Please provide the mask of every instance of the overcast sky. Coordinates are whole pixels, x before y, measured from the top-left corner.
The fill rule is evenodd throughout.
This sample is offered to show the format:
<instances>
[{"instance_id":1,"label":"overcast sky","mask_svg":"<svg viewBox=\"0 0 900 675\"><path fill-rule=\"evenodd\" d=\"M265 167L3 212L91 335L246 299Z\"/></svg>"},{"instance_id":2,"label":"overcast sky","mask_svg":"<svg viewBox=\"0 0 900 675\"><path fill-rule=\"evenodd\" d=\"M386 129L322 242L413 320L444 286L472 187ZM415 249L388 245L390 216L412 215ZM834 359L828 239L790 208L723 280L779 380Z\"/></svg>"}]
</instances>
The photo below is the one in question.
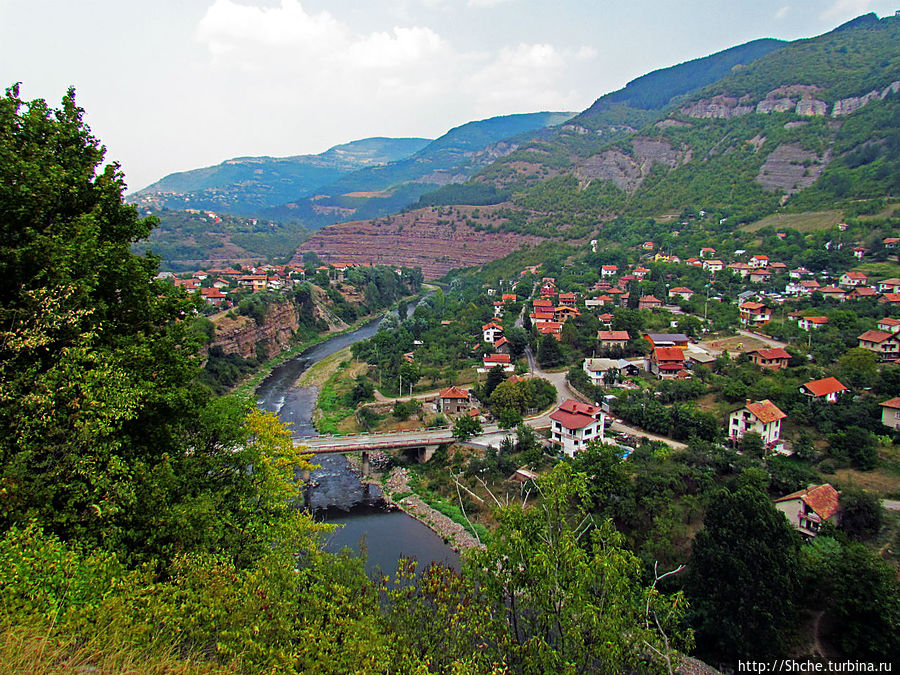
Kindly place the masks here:
<instances>
[{"instance_id":1,"label":"overcast sky","mask_svg":"<svg viewBox=\"0 0 900 675\"><path fill-rule=\"evenodd\" d=\"M139 189L171 172L214 164L235 156L319 153L338 143L373 136L417 136L433 138L462 123L496 115L544 110L581 111L602 95L651 70L706 55L760 37L792 39L817 35L867 11L893 15L897 0L550 0L0 0L0 85L22 82L21 96L58 102L69 85L75 86L89 126L108 148L107 160L121 163L130 189Z\"/></svg>"}]
</instances>

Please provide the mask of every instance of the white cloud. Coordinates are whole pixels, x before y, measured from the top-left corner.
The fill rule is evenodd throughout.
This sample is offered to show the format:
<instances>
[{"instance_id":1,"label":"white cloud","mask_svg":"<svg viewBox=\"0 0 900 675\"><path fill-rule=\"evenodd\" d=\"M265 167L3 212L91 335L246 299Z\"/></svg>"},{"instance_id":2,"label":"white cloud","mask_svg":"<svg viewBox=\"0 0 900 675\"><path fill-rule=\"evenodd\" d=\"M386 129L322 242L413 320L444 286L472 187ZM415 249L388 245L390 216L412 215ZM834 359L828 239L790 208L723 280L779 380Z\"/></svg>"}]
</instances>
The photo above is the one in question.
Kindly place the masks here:
<instances>
[{"instance_id":1,"label":"white cloud","mask_svg":"<svg viewBox=\"0 0 900 675\"><path fill-rule=\"evenodd\" d=\"M832 5L825 10L821 15L822 18L830 21L839 20L848 20L868 12L871 5L871 0L835 0Z\"/></svg>"},{"instance_id":2,"label":"white cloud","mask_svg":"<svg viewBox=\"0 0 900 675\"><path fill-rule=\"evenodd\" d=\"M470 7L489 7L497 5L505 2L509 2L511 0L467 0L467 5Z\"/></svg>"},{"instance_id":3,"label":"white cloud","mask_svg":"<svg viewBox=\"0 0 900 675\"><path fill-rule=\"evenodd\" d=\"M774 17L776 20L780 20L784 19L787 15L789 11L790 7L788 6L783 6L775 13Z\"/></svg>"}]
</instances>

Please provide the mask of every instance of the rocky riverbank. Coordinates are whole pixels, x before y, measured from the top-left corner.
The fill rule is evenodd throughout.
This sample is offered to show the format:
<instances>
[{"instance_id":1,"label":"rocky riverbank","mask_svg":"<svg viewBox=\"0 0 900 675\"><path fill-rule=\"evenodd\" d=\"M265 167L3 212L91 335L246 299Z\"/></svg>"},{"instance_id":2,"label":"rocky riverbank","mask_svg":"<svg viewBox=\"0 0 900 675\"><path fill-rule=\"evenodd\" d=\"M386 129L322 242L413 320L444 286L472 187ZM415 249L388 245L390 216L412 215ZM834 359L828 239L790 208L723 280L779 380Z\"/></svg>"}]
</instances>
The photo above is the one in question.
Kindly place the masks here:
<instances>
[{"instance_id":1,"label":"rocky riverbank","mask_svg":"<svg viewBox=\"0 0 900 675\"><path fill-rule=\"evenodd\" d=\"M450 547L460 553L467 550L484 546L465 527L431 507L413 492L409 484L409 471L402 467L393 467L382 484L383 471L390 465L390 456L380 452L369 452L371 476L365 477L361 476L361 458L355 454L347 456L352 470L360 475L360 480L383 487L384 499L388 508L398 508L427 526L447 542Z\"/></svg>"}]
</instances>

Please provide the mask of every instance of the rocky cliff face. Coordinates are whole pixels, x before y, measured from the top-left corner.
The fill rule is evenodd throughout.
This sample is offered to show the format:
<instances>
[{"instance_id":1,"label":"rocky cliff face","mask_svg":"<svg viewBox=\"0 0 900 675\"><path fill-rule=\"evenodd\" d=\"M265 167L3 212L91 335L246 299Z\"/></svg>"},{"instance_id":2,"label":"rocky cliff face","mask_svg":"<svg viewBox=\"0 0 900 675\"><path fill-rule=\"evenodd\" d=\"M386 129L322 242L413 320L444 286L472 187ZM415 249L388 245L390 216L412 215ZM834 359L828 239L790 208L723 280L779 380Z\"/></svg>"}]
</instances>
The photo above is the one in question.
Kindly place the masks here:
<instances>
[{"instance_id":1,"label":"rocky cliff face","mask_svg":"<svg viewBox=\"0 0 900 675\"><path fill-rule=\"evenodd\" d=\"M259 326L253 318L241 316L232 319L223 314L213 320L216 326L215 338L210 346L220 346L226 354L237 354L244 358L256 357L258 344L264 347L270 356L287 349L299 325L299 316L297 308L292 302L287 301L271 306L267 311L265 322Z\"/></svg>"},{"instance_id":2,"label":"rocky cliff face","mask_svg":"<svg viewBox=\"0 0 900 675\"><path fill-rule=\"evenodd\" d=\"M585 183L595 179L612 181L619 188L631 194L637 189L655 165L662 164L671 169L691 160L691 151L676 149L666 141L637 137L632 140L632 155L627 155L619 150L611 150L589 157L578 165L575 171L576 178Z\"/></svg>"},{"instance_id":3,"label":"rocky cliff face","mask_svg":"<svg viewBox=\"0 0 900 675\"><path fill-rule=\"evenodd\" d=\"M458 206L454 207L419 209L380 219L337 224L322 229L302 244L295 256L295 260L300 260L305 252L312 251L325 261L331 263L383 264L421 268L425 279L438 279L452 269L482 264L504 256L526 243L534 244L544 240L539 237L505 232L479 231L468 224L474 222L490 226L500 224L493 214L500 206Z\"/></svg>"}]
</instances>

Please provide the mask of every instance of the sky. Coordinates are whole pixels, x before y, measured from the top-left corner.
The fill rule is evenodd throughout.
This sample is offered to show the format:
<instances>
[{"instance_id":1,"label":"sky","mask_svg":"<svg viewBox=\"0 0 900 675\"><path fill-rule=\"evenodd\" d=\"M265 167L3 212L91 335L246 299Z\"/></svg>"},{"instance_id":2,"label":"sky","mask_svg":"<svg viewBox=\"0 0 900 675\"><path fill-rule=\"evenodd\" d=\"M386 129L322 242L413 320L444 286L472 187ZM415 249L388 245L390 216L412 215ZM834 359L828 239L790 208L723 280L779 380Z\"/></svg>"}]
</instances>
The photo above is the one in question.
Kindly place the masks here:
<instances>
[{"instance_id":1,"label":"sky","mask_svg":"<svg viewBox=\"0 0 900 675\"><path fill-rule=\"evenodd\" d=\"M0 83L4 88L21 81L20 97L57 103L72 85L88 124L107 149L107 160L120 163L130 190L137 190L172 172L212 165L237 156L317 154L334 145L372 136L436 138L459 124L498 115L549 110L577 112L640 75L762 37L790 40L818 35L866 12L893 15L899 0L563 0L43 0L0 0Z\"/></svg>"}]
</instances>

